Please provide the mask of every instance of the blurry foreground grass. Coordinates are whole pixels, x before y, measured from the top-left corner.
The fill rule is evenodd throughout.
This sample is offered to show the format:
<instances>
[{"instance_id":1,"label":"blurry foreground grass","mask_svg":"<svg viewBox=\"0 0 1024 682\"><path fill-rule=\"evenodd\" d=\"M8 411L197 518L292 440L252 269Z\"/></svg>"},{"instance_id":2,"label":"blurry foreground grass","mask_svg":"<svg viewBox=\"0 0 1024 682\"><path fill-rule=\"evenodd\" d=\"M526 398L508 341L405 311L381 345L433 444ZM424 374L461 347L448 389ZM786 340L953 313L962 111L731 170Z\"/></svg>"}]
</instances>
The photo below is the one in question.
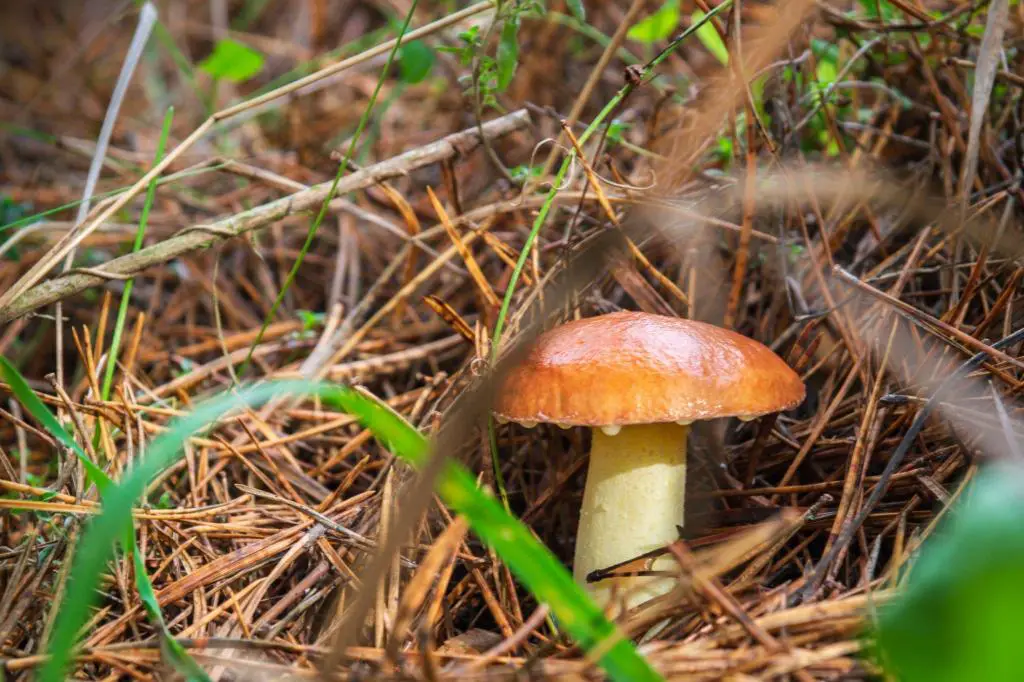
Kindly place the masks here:
<instances>
[{"instance_id":1,"label":"blurry foreground grass","mask_svg":"<svg viewBox=\"0 0 1024 682\"><path fill-rule=\"evenodd\" d=\"M1016 461L985 466L968 486L937 530L925 543L903 577L905 593L893 603L881 608L876 636L881 662L900 680L907 682L964 682L971 680L1006 682L1024 679L1024 630L1020 625L1024 609L1024 463Z\"/></svg>"},{"instance_id":2,"label":"blurry foreground grass","mask_svg":"<svg viewBox=\"0 0 1024 682\"><path fill-rule=\"evenodd\" d=\"M119 541L134 556L137 584L152 618L160 627L173 664L191 680L206 679L202 671L166 630L151 585L135 548L131 511L153 479L183 455L186 442L238 408L258 406L274 398L296 395L319 398L327 405L358 417L388 448L414 466L424 468L430 456L428 441L389 407L354 389L305 381L268 383L210 400L171 425L116 485L98 468L56 420L10 363L0 356L0 373L32 415L80 458L103 497L102 513L89 521L77 545L65 598L61 604L53 636L48 646L49 658L37 677L42 682L58 682L66 676L79 633L98 597L96 588ZM494 497L479 488L474 477L460 464L448 460L437 476L436 486L441 497L459 514L465 515L472 529L503 558L509 567L541 603L548 605L561 626L576 640L585 652L593 652L602 667L617 681L661 679L586 594L556 557L520 522L503 509Z\"/></svg>"}]
</instances>

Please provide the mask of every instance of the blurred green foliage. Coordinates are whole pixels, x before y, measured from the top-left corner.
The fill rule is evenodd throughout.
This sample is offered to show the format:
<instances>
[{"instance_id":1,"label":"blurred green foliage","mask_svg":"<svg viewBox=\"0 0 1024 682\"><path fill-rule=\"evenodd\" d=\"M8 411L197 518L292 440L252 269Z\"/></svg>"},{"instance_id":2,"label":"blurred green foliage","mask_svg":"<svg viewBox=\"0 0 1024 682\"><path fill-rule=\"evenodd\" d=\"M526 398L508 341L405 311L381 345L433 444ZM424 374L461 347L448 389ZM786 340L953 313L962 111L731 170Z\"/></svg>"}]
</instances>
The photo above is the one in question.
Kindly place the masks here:
<instances>
[{"instance_id":1,"label":"blurred green foliage","mask_svg":"<svg viewBox=\"0 0 1024 682\"><path fill-rule=\"evenodd\" d=\"M1024 679L1024 631L1020 624L1024 610L1024 466L1000 463L982 470L932 537L928 538L905 577L905 590L895 602L881 608L876 631L876 653L883 666L902 682L1018 682Z\"/></svg>"},{"instance_id":2,"label":"blurred green foliage","mask_svg":"<svg viewBox=\"0 0 1024 682\"><path fill-rule=\"evenodd\" d=\"M421 40L415 40L410 42L402 44L398 51L399 70L402 81L407 84L419 83L429 75L436 61L435 52Z\"/></svg>"},{"instance_id":3,"label":"blurred green foliage","mask_svg":"<svg viewBox=\"0 0 1024 682\"><path fill-rule=\"evenodd\" d=\"M211 54L199 64L199 68L217 80L227 80L237 83L246 81L253 77L262 70L265 59L261 53L236 40L226 38L217 41Z\"/></svg>"},{"instance_id":4,"label":"blurred green foliage","mask_svg":"<svg viewBox=\"0 0 1024 682\"><path fill-rule=\"evenodd\" d=\"M648 44L666 40L677 29L680 19L680 13L678 0L666 0L659 9L635 24L628 30L627 35L629 39Z\"/></svg>"}]
</instances>

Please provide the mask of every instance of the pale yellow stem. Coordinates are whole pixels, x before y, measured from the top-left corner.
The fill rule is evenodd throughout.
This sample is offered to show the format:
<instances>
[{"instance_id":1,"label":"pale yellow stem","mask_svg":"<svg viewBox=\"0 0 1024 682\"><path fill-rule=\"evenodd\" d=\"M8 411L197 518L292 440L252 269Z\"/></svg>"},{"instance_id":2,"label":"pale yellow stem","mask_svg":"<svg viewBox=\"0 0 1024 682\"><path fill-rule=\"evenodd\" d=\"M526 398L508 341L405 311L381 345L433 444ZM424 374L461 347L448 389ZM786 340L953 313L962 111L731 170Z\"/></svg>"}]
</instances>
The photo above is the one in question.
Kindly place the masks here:
<instances>
[{"instance_id":1,"label":"pale yellow stem","mask_svg":"<svg viewBox=\"0 0 1024 682\"><path fill-rule=\"evenodd\" d=\"M686 445L689 427L670 423L624 426L616 435L609 435L600 429L594 429L587 477L575 549L574 574L577 581L584 585L587 573L619 563L668 544L678 538L677 526L683 525L686 475ZM586 585L602 607L607 605L613 589L625 597L625 607L631 608L672 589L676 579L645 576L610 579ZM670 556L662 556L653 566L654 570L670 570L675 565Z\"/></svg>"}]
</instances>

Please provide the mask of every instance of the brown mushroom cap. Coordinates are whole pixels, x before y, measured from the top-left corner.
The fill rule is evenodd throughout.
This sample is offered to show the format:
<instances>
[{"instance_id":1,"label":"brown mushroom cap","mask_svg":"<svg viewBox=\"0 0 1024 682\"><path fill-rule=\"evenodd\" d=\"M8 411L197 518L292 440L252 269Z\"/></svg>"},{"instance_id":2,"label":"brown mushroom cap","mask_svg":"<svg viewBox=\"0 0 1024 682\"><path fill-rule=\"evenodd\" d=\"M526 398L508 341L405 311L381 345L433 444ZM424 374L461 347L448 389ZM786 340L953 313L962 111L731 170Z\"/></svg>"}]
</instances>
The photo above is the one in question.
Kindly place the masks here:
<instances>
[{"instance_id":1,"label":"brown mushroom cap","mask_svg":"<svg viewBox=\"0 0 1024 682\"><path fill-rule=\"evenodd\" d=\"M700 322L639 312L618 312L566 323L539 336L527 357L507 374L498 394L494 411L498 417L519 422L552 422L568 425L595 426L641 424L699 420L733 416L753 417L794 407L804 400L805 388L798 375L777 355L761 343L724 328Z\"/></svg>"}]
</instances>

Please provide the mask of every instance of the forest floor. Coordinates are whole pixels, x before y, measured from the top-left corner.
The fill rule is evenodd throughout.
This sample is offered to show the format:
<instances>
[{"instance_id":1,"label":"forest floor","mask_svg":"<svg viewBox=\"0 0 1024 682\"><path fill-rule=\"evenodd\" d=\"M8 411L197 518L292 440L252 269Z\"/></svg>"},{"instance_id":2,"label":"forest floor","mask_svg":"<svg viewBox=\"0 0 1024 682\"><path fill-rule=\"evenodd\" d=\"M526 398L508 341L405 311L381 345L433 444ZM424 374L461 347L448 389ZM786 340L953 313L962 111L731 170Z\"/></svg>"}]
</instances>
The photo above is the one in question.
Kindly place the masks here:
<instances>
[{"instance_id":1,"label":"forest floor","mask_svg":"<svg viewBox=\"0 0 1024 682\"><path fill-rule=\"evenodd\" d=\"M882 674L870 637L877 609L895 599L907 568L984 461L1004 456L1022 380L1021 300L1024 5L1002 1L725 2L699 30L685 31L715 6L701 1L414 2L410 0L193 0L157 3L160 18L137 61L92 184L102 126L140 19L139 3L44 1L0 9L0 351L62 427L39 420L8 378L0 384L0 668L7 679L26 679L44 663L75 583L73 558L102 499L76 450L116 481L181 417L208 399L269 378L316 379L361 387L430 437L505 349L529 340L535 326L627 309L703 320L766 344L801 374L808 396L798 408L757 420L723 419L694 425L677 593L616 618L617 625L666 679L866 679ZM337 651L349 679L590 678L602 670L493 550L440 497L418 494L419 475L364 424L318 399L300 397L245 409L188 438L180 456L149 482L133 513L138 563L122 550L89 592L74 668L76 679L145 679L198 664L213 679L314 678ZM569 568L586 472L587 430L476 421L443 454L462 463ZM406 19L414 42L392 49ZM162 158L156 186L145 175Z\"/></svg>"}]
</instances>

